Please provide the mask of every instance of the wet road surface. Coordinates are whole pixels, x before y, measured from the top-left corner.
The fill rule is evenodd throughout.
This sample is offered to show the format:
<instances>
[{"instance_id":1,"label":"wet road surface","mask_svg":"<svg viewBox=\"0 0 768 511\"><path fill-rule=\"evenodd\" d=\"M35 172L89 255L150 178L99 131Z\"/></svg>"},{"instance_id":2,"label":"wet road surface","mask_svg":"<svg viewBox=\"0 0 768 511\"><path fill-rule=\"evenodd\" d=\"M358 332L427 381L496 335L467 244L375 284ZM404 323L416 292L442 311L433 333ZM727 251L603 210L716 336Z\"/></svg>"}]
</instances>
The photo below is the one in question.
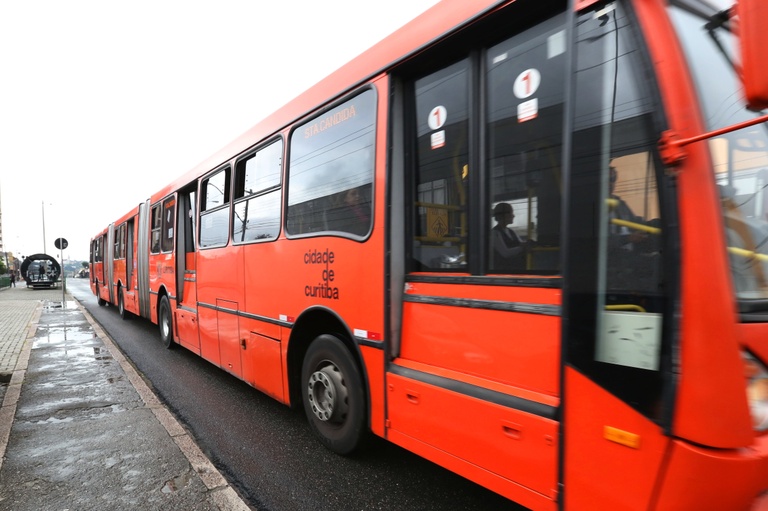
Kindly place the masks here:
<instances>
[{"instance_id":1,"label":"wet road surface","mask_svg":"<svg viewBox=\"0 0 768 511\"><path fill-rule=\"evenodd\" d=\"M190 432L205 453L239 493L253 508L266 511L321 510L470 510L520 511L524 509L485 489L383 440L374 438L364 452L354 457L340 457L323 448L312 435L302 411L294 411L259 392L185 349L165 350L160 343L156 326L143 319L122 321L115 307L99 307L89 289L87 280L69 280L68 289L83 304L127 355L159 396Z\"/></svg>"}]
</instances>

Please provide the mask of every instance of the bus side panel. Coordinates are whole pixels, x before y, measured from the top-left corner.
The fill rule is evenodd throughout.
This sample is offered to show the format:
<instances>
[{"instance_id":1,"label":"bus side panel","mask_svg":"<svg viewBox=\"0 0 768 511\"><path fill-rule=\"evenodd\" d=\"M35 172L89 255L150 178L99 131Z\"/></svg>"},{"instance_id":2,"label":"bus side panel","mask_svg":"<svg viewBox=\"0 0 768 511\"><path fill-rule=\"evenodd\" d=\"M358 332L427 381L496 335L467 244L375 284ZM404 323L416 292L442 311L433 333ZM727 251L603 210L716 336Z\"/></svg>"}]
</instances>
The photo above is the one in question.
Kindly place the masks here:
<instances>
[{"instance_id":1,"label":"bus side panel","mask_svg":"<svg viewBox=\"0 0 768 511\"><path fill-rule=\"evenodd\" d=\"M664 473L662 467L669 441L658 426L572 368L567 368L565 375L566 382L565 413L565 464L564 473L565 495L565 509L578 511L599 509L612 511L650 509L652 495L658 476Z\"/></svg>"},{"instance_id":2,"label":"bus side panel","mask_svg":"<svg viewBox=\"0 0 768 511\"><path fill-rule=\"evenodd\" d=\"M388 413L393 441L401 434L450 454L457 460L444 466L460 473L463 462L475 465L550 499L556 499L558 456L558 422L554 420L560 392L560 289L439 283L409 282L405 297L400 358L395 360L388 374ZM502 491L507 496L516 499L521 495Z\"/></svg>"},{"instance_id":3,"label":"bus side panel","mask_svg":"<svg viewBox=\"0 0 768 511\"><path fill-rule=\"evenodd\" d=\"M283 383L283 369L281 361L280 327L273 326L277 333L277 338L265 336L255 332L256 328L248 329L245 348L243 349L242 368L243 379L259 390L281 402L285 402L285 391Z\"/></svg>"},{"instance_id":4,"label":"bus side panel","mask_svg":"<svg viewBox=\"0 0 768 511\"><path fill-rule=\"evenodd\" d=\"M369 392L370 418L370 427L372 432L379 436L385 436L385 404L386 400L385 391L385 381L383 368L385 364L383 348L377 348L369 346L359 346L367 372Z\"/></svg>"},{"instance_id":5,"label":"bus side panel","mask_svg":"<svg viewBox=\"0 0 768 511\"><path fill-rule=\"evenodd\" d=\"M285 343L289 336L283 336L281 327L277 324L255 319L240 320L240 337L246 340L246 348L243 352L243 379L256 388L284 403L288 400L287 389L283 380L285 374L283 370L282 355ZM291 289L286 286L278 270L282 260L276 252L281 246L281 242L276 243L272 241L242 245L245 286L243 290L244 302L241 308L247 318L254 316L277 320L281 311L285 311L284 300L275 299L290 294Z\"/></svg>"},{"instance_id":6,"label":"bus side panel","mask_svg":"<svg viewBox=\"0 0 768 511\"><path fill-rule=\"evenodd\" d=\"M175 300L171 299L175 296L175 263L173 253L162 253L149 255L149 279L150 301L151 314L150 318L153 323L157 324L158 320L159 293L166 292L169 296L171 304L172 314L175 309Z\"/></svg>"},{"instance_id":7,"label":"bus side panel","mask_svg":"<svg viewBox=\"0 0 768 511\"><path fill-rule=\"evenodd\" d=\"M197 273L198 319L200 330L200 354L209 361L231 372L237 367L235 374L241 375L240 353L238 327L234 326L224 334L223 354L220 342L219 319L226 325L237 321L237 313L241 308L244 285L242 256L240 248L223 247L198 251Z\"/></svg>"},{"instance_id":8,"label":"bus side panel","mask_svg":"<svg viewBox=\"0 0 768 511\"><path fill-rule=\"evenodd\" d=\"M180 343L186 348L199 355L200 353L200 347L198 327L197 302L197 288L196 253L189 253L185 255L184 288L180 306L176 310L176 327L178 334Z\"/></svg>"},{"instance_id":9,"label":"bus side panel","mask_svg":"<svg viewBox=\"0 0 768 511\"><path fill-rule=\"evenodd\" d=\"M126 271L126 259L115 259L113 262L113 280L114 296L115 304L119 303L118 302L118 287L121 286L122 288L122 292L125 293L125 289L127 276Z\"/></svg>"},{"instance_id":10,"label":"bus side panel","mask_svg":"<svg viewBox=\"0 0 768 511\"><path fill-rule=\"evenodd\" d=\"M387 376L389 400L390 440L482 485L533 509L553 509L557 494L558 422L531 414L487 402L393 374Z\"/></svg>"},{"instance_id":11,"label":"bus side panel","mask_svg":"<svg viewBox=\"0 0 768 511\"><path fill-rule=\"evenodd\" d=\"M553 396L559 394L560 348L560 325L559 310L560 290L499 287L476 287L410 283L404 307L401 358L449 369ZM461 306L463 299L472 300L479 308L486 304L505 304L512 308L524 306L533 313L522 313ZM408 301L408 297L432 301L448 298L447 302L437 304ZM540 313L533 312L537 306L541 308Z\"/></svg>"}]
</instances>

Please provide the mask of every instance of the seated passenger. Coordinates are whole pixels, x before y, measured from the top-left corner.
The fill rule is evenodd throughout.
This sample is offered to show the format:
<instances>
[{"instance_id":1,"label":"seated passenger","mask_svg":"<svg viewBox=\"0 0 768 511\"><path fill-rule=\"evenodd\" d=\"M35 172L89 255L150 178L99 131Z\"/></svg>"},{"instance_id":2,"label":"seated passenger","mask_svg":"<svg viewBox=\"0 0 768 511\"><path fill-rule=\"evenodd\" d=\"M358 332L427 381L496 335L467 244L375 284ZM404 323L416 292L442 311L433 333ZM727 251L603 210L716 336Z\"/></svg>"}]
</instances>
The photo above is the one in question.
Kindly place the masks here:
<instances>
[{"instance_id":1,"label":"seated passenger","mask_svg":"<svg viewBox=\"0 0 768 511\"><path fill-rule=\"evenodd\" d=\"M499 272L523 271L526 267L526 258L530 245L530 241L523 241L514 230L508 227L513 223L515 217L512 206L508 203L502 202L494 207L493 214L496 224L492 229L491 243L492 249L492 270Z\"/></svg>"}]
</instances>

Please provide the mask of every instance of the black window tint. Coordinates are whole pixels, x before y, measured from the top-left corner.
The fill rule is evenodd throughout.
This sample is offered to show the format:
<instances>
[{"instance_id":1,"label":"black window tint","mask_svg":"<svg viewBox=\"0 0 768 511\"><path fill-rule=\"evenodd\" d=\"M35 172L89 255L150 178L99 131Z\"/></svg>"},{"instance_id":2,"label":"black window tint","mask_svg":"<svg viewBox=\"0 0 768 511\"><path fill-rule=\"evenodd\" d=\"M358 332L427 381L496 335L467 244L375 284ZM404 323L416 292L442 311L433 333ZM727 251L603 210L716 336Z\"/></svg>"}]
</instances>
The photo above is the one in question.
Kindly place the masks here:
<instances>
[{"instance_id":1,"label":"black window tint","mask_svg":"<svg viewBox=\"0 0 768 511\"><path fill-rule=\"evenodd\" d=\"M125 224L120 224L122 225L118 226L115 232L114 249L114 259L121 259L125 258L125 250L124 246L125 240Z\"/></svg>"},{"instance_id":2,"label":"black window tint","mask_svg":"<svg viewBox=\"0 0 768 511\"><path fill-rule=\"evenodd\" d=\"M375 129L376 95L373 90L367 90L348 101L322 114L296 129L291 136L288 193L287 232L294 235L323 232L346 233L364 237L370 231L372 220L372 188L375 154Z\"/></svg>"},{"instance_id":3,"label":"black window tint","mask_svg":"<svg viewBox=\"0 0 768 511\"><path fill-rule=\"evenodd\" d=\"M412 242L412 252L421 269L452 269L466 267L468 183L469 166L468 151L469 123L469 62L465 60L415 81L415 122L417 139L416 199L414 217L414 236Z\"/></svg>"},{"instance_id":4,"label":"black window tint","mask_svg":"<svg viewBox=\"0 0 768 511\"><path fill-rule=\"evenodd\" d=\"M173 251L175 230L175 220L176 200L174 196L165 200L163 204L163 214L161 240L161 250L164 252L168 252Z\"/></svg>"},{"instance_id":5,"label":"black window tint","mask_svg":"<svg viewBox=\"0 0 768 511\"><path fill-rule=\"evenodd\" d=\"M490 217L489 268L490 273L509 273L530 270L559 270L562 166L561 162L565 84L566 42L563 16L557 16L489 49L486 58L487 80L487 114L489 190ZM524 243L529 240L537 242L534 246Z\"/></svg>"},{"instance_id":6,"label":"black window tint","mask_svg":"<svg viewBox=\"0 0 768 511\"><path fill-rule=\"evenodd\" d=\"M160 203L152 207L151 214L152 231L151 232L151 253L160 253L160 245L162 222L161 208Z\"/></svg>"},{"instance_id":7,"label":"black window tint","mask_svg":"<svg viewBox=\"0 0 768 511\"><path fill-rule=\"evenodd\" d=\"M665 259L672 256L665 248L663 227L668 228L675 223L661 220L664 215L660 194L663 172L658 151L659 132L653 115L658 109L651 83L644 75L644 53L623 4L617 3L600 18L586 12L577 22L575 92L571 198L569 265L569 316L580 320L569 322L569 361L582 372L650 417L660 418L665 372L671 362L670 336L666 333L673 282L664 278Z\"/></svg>"}]
</instances>

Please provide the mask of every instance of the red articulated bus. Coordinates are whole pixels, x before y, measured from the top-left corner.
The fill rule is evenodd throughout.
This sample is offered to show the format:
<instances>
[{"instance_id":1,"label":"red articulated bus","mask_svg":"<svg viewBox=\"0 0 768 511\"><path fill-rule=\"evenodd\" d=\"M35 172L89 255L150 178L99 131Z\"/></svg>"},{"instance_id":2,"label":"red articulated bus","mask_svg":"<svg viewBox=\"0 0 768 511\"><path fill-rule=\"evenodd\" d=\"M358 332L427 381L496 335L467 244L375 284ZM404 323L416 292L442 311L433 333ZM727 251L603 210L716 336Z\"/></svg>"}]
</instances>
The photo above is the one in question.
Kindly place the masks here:
<instances>
[{"instance_id":1,"label":"red articulated bus","mask_svg":"<svg viewBox=\"0 0 768 511\"><path fill-rule=\"evenodd\" d=\"M768 510L768 163L768 118L759 112L768 105L768 72L760 57L768 44L768 14L764 0L587 0L444 0L259 123L231 144L112 223L93 239L91 277L98 300L158 324L163 344L183 346L285 404L304 408L312 429L323 444L341 455L353 451L367 433L378 435L534 510Z\"/></svg>"}]
</instances>

